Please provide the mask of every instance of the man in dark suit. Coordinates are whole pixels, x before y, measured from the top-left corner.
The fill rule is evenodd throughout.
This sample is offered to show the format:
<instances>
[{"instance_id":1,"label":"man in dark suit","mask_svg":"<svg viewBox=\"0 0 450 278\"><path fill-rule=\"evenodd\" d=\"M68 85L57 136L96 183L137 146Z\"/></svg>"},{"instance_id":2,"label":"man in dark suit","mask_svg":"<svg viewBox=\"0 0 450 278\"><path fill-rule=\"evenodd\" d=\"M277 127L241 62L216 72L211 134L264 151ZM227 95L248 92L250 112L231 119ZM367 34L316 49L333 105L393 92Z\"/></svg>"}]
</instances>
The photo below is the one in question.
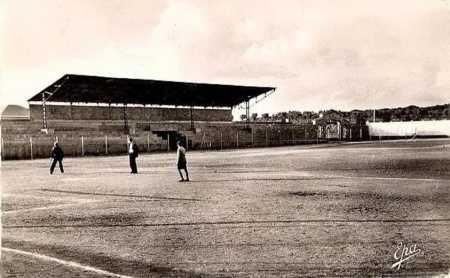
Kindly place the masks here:
<instances>
[{"instance_id":1,"label":"man in dark suit","mask_svg":"<svg viewBox=\"0 0 450 278\"><path fill-rule=\"evenodd\" d=\"M131 172L129 173L133 174L137 174L138 173L137 168L136 159L138 156L139 150L137 146L132 137L129 137L128 140L129 145L128 150L130 164Z\"/></svg>"},{"instance_id":2,"label":"man in dark suit","mask_svg":"<svg viewBox=\"0 0 450 278\"><path fill-rule=\"evenodd\" d=\"M53 174L56 163L59 162L59 166L61 173L65 173L64 172L62 161L64 156L64 154L58 143L59 142L54 142L54 145L51 152L52 161L50 169L50 174Z\"/></svg>"}]
</instances>

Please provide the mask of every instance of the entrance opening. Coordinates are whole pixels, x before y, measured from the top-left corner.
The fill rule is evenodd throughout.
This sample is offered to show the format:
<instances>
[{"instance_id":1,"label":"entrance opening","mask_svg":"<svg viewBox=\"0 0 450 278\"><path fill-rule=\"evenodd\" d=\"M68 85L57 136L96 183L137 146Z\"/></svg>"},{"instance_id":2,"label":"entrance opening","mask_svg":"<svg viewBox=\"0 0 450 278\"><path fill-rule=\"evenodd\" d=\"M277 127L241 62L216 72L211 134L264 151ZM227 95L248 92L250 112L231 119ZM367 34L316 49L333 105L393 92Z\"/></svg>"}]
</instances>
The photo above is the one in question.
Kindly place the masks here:
<instances>
[{"instance_id":1,"label":"entrance opening","mask_svg":"<svg viewBox=\"0 0 450 278\"><path fill-rule=\"evenodd\" d=\"M169 146L170 150L175 150L177 149L176 142L179 141L184 143L185 141L185 136L181 134L176 131L152 131L152 133L153 133L165 140L169 140Z\"/></svg>"}]
</instances>

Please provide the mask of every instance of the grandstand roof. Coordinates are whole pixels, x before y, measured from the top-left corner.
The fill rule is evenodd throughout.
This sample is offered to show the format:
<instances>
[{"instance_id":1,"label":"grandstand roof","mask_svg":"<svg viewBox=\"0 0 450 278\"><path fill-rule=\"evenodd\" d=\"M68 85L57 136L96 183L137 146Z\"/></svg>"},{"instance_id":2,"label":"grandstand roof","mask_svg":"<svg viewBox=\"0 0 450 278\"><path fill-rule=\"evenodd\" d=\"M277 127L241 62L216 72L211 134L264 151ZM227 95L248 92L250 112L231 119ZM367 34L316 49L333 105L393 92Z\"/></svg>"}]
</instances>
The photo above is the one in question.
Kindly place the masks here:
<instances>
[{"instance_id":1,"label":"grandstand roof","mask_svg":"<svg viewBox=\"0 0 450 278\"><path fill-rule=\"evenodd\" d=\"M53 102L112 103L123 104L143 104L166 105L189 106L222 107L231 107L275 89L274 87L263 87L228 85L154 80L119 78L67 74L42 91L31 98L27 101L42 101L42 92L48 92L46 101Z\"/></svg>"}]
</instances>

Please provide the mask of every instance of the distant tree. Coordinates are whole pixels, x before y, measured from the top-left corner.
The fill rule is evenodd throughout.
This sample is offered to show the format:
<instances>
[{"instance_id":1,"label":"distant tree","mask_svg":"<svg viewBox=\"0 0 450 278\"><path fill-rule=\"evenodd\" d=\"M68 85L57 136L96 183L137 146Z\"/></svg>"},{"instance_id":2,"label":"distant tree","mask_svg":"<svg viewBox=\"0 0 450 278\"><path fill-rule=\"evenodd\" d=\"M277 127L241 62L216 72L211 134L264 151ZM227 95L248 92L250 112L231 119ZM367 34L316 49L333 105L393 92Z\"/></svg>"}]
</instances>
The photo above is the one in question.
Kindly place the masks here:
<instances>
[{"instance_id":1,"label":"distant tree","mask_svg":"<svg viewBox=\"0 0 450 278\"><path fill-rule=\"evenodd\" d=\"M391 120L391 113L389 112L384 112L386 113L382 113L381 117L383 122L390 122Z\"/></svg>"},{"instance_id":2,"label":"distant tree","mask_svg":"<svg viewBox=\"0 0 450 278\"><path fill-rule=\"evenodd\" d=\"M445 109L444 109L442 114L444 119L450 119L450 107Z\"/></svg>"}]
</instances>

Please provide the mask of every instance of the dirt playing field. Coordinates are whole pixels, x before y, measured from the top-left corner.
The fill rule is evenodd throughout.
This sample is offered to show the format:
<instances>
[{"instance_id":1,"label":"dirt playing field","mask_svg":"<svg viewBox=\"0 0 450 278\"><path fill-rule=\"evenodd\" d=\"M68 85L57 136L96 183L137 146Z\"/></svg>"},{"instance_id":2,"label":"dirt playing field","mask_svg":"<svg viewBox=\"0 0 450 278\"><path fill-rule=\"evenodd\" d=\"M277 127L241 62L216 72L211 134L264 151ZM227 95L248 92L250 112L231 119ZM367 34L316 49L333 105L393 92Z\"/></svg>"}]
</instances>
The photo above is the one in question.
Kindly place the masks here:
<instances>
[{"instance_id":1,"label":"dirt playing field","mask_svg":"<svg viewBox=\"0 0 450 278\"><path fill-rule=\"evenodd\" d=\"M175 153L141 155L138 159L139 175L129 175L128 156L69 158L64 159L66 171L62 176L57 168L53 177L48 173L48 160L2 162L1 172L2 192L2 277L281 277L304 277L437 276L450 273L450 139L346 144L335 144L209 152L190 152L187 156L192 182L180 184L175 162ZM405 261L393 268L403 254Z\"/></svg>"}]
</instances>

